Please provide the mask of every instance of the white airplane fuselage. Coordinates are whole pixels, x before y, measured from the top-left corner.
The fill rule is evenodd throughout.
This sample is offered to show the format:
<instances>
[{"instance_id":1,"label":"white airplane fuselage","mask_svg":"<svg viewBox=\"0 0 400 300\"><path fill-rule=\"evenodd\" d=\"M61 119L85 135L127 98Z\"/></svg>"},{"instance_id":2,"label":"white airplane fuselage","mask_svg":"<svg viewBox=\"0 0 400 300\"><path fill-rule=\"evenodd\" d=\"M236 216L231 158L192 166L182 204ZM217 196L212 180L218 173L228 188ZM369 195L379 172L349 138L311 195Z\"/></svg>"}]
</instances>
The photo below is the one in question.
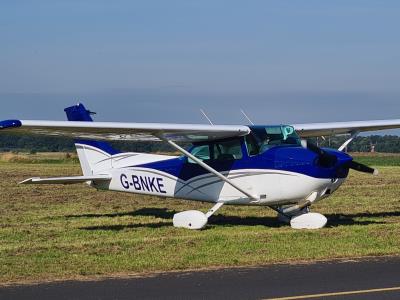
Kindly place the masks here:
<instances>
[{"instance_id":1,"label":"white airplane fuselage","mask_svg":"<svg viewBox=\"0 0 400 300\"><path fill-rule=\"evenodd\" d=\"M101 174L111 175L112 179L108 182L92 182L92 186L99 189L165 197L172 197L213 203L222 201L227 204L244 205L280 205L299 202L308 199L311 203L331 195L345 181L345 177L319 178L296 172L274 168L235 168L228 170L220 170L222 174L250 193L257 196L260 200L256 201L247 197L233 187L212 174L206 172L195 176L200 167L195 164L191 164L183 157L137 153L124 153L112 155L90 146L77 144L78 155L82 151L99 153L98 160L90 162L96 175ZM193 168L193 175L187 178L174 174L178 168ZM90 157L97 157L92 153ZM162 169L158 165L163 165Z\"/></svg>"}]
</instances>

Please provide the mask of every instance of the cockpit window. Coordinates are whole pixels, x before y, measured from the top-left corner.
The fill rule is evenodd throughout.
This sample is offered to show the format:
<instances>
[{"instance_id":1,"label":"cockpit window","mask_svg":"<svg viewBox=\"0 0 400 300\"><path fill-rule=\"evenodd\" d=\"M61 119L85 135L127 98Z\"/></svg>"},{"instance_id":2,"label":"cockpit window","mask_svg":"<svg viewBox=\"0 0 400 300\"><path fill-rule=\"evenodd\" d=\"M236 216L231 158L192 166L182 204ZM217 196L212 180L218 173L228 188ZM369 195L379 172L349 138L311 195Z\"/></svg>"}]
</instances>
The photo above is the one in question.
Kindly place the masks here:
<instances>
[{"instance_id":1,"label":"cockpit window","mask_svg":"<svg viewBox=\"0 0 400 300\"><path fill-rule=\"evenodd\" d=\"M253 156L259 154L260 150L260 146L257 140L254 135L252 133L245 136L245 140L247 147L248 154L249 156Z\"/></svg>"},{"instance_id":2,"label":"cockpit window","mask_svg":"<svg viewBox=\"0 0 400 300\"><path fill-rule=\"evenodd\" d=\"M271 148L278 145L301 145L300 139L293 127L288 125L282 125L280 126L255 126L251 127L251 134L246 137L246 142L249 154L250 155L254 155L262 153Z\"/></svg>"},{"instance_id":3,"label":"cockpit window","mask_svg":"<svg viewBox=\"0 0 400 300\"><path fill-rule=\"evenodd\" d=\"M200 145L192 148L191 153L194 156L202 161L207 161L211 159L210 150L210 149L209 145ZM196 162L189 158L188 157L188 162L190 163L194 163Z\"/></svg>"}]
</instances>

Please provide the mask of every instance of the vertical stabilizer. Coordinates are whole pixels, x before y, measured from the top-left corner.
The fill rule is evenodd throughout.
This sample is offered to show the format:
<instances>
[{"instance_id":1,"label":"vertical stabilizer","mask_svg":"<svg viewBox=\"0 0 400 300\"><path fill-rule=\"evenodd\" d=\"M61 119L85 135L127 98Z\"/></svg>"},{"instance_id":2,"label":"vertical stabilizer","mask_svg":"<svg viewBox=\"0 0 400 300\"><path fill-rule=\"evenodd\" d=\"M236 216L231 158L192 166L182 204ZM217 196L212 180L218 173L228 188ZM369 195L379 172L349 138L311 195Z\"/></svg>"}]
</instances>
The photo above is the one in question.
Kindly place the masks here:
<instances>
[{"instance_id":1,"label":"vertical stabilizer","mask_svg":"<svg viewBox=\"0 0 400 300\"><path fill-rule=\"evenodd\" d=\"M111 145L105 142L92 140L75 140L75 144L82 170L84 176L89 176L111 168L112 168L112 156L119 153L119 151L115 150ZM92 122L93 120L91 116L94 113L86 109L84 105L80 103L78 104L64 109L67 115L68 121L73 121Z\"/></svg>"}]
</instances>

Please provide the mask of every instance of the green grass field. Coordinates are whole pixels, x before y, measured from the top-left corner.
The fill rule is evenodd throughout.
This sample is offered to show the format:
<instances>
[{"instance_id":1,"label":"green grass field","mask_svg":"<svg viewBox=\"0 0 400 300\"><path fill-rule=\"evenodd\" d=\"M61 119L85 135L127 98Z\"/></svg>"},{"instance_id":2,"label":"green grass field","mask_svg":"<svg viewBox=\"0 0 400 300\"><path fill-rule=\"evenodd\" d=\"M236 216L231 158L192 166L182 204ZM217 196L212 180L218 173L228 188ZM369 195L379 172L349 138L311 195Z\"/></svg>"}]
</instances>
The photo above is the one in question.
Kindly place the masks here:
<instances>
[{"instance_id":1,"label":"green grass field","mask_svg":"<svg viewBox=\"0 0 400 300\"><path fill-rule=\"evenodd\" d=\"M174 213L188 209L198 209L206 211L211 205L172 199L166 199L111 192L97 191L84 185L56 186L18 186L17 182L32 176L80 175L79 165L62 157L52 163L42 163L40 159L11 162L4 160L0 162L0 281L4 284L52 280L91 278L106 276L121 276L154 272L230 266L244 266L284 262L305 261L378 255L396 255L400 253L400 163L400 156L367 156L356 158L360 161L384 165L380 167L380 176L376 177L353 172L345 185L331 197L313 206L312 210L325 214L329 220L326 228L313 231L298 231L278 222L273 211L267 208L225 206L212 218L206 229L201 231L191 231L172 227L172 217Z\"/></svg>"}]
</instances>

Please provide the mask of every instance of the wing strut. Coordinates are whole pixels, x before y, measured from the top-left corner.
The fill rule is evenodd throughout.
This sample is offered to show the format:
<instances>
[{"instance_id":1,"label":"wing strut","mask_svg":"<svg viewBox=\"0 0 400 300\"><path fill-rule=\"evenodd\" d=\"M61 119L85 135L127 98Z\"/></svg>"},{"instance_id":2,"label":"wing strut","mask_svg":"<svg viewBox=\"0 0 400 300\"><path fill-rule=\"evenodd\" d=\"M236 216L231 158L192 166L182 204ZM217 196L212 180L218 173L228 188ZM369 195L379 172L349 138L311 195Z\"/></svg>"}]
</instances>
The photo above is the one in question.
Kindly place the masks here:
<instances>
[{"instance_id":1,"label":"wing strut","mask_svg":"<svg viewBox=\"0 0 400 300\"><path fill-rule=\"evenodd\" d=\"M348 140L345 141L338 149L339 151L343 151L355 138L361 133L359 131L355 131L351 133L351 135Z\"/></svg>"},{"instance_id":2,"label":"wing strut","mask_svg":"<svg viewBox=\"0 0 400 300\"><path fill-rule=\"evenodd\" d=\"M190 153L178 145L174 142L170 140L166 140L170 145L182 153L186 156L194 161L199 165L222 180L230 185L237 190L251 199L255 201L259 201L259 198L249 193L216 170L211 167Z\"/></svg>"}]
</instances>

